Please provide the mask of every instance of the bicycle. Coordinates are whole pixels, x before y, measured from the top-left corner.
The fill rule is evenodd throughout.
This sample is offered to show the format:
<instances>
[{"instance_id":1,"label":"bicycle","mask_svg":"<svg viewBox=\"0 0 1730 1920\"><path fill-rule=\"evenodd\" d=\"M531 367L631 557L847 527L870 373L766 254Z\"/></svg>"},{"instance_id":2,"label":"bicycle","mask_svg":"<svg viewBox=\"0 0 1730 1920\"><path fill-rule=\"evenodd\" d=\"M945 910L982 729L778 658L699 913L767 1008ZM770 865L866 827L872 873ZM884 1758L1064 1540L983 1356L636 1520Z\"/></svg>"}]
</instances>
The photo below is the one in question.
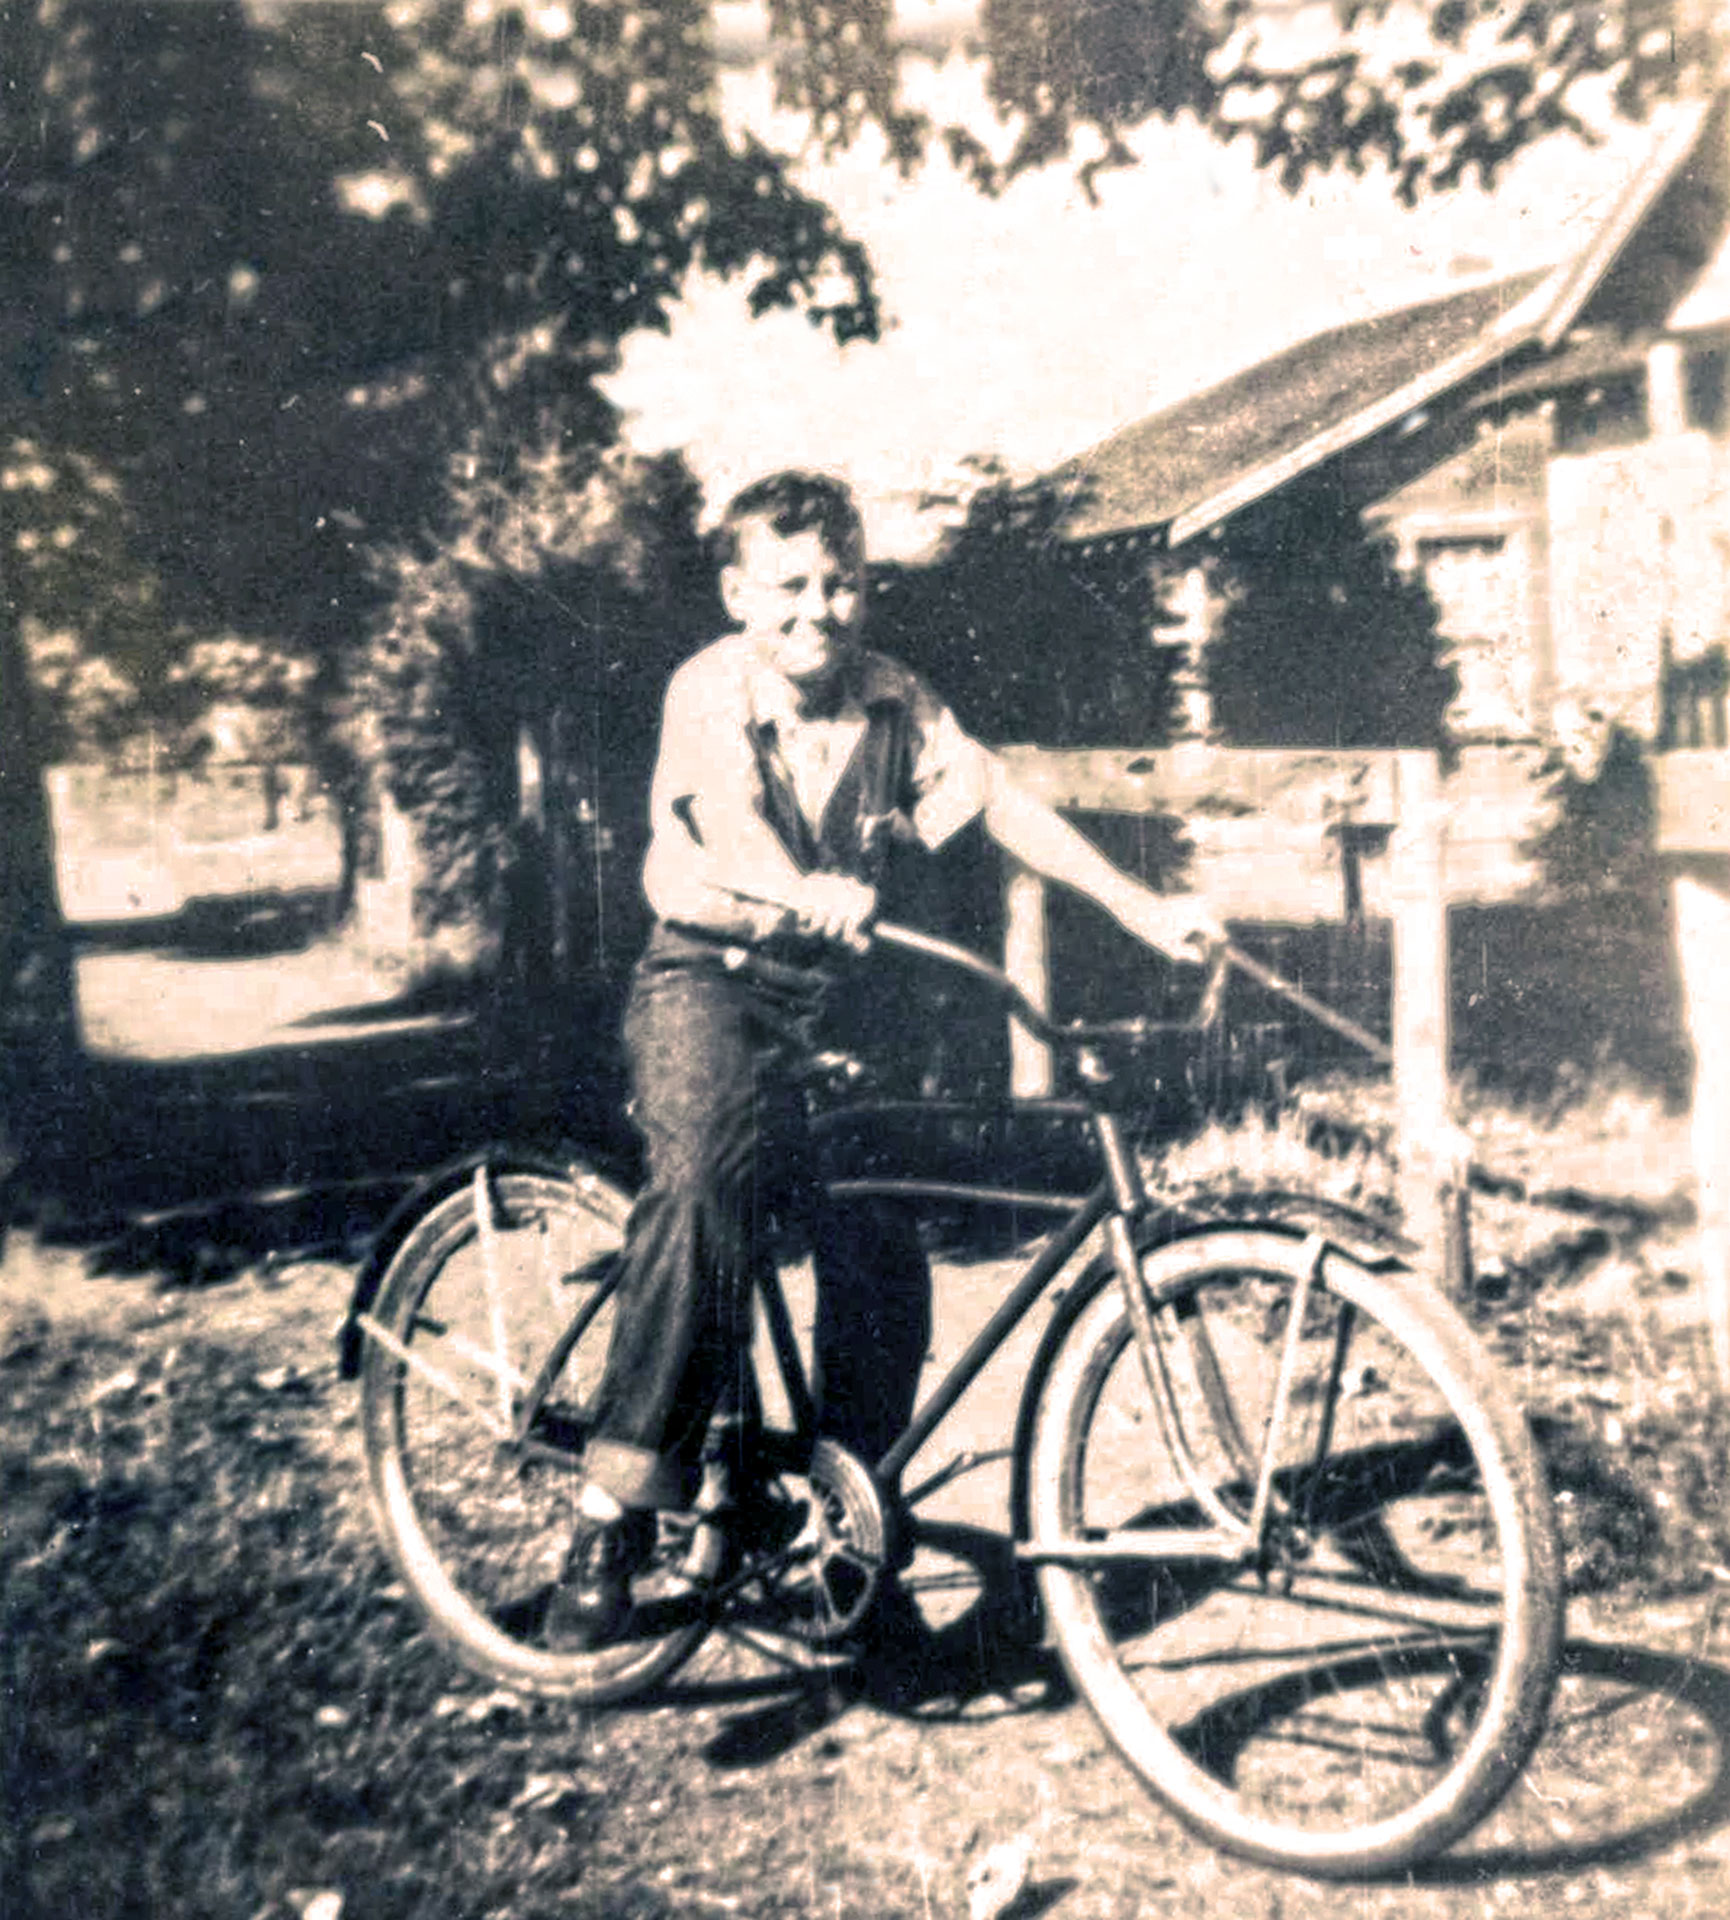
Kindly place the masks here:
<instances>
[{"instance_id":1,"label":"bicycle","mask_svg":"<svg viewBox=\"0 0 1730 1920\"><path fill-rule=\"evenodd\" d=\"M1257 1862L1325 1878L1395 1872L1446 1849L1486 1816L1518 1776L1543 1732L1560 1661L1562 1575L1545 1475L1525 1419L1463 1320L1383 1229L1329 1205L1223 1219L1153 1205L1110 1095L1109 1046L1183 1041L1217 1011L1228 948L1194 1021L1055 1024L968 949L884 923L875 940L962 969L998 991L1029 1030L1071 1060L1102 1177L1052 1233L874 1470L820 1437L785 1294L772 1264L756 1285L771 1368L749 1537L731 1540L728 1511L662 1517L656 1561L636 1582L627 1636L597 1650L559 1644L553 1599L574 1516L588 1402L604 1360L629 1196L590 1165L494 1153L428 1195L383 1265L361 1276L346 1331L348 1371L360 1371L371 1503L384 1543L435 1636L478 1674L595 1706L655 1688L713 1631L842 1659L910 1542L911 1512L969 1459L904 1490L905 1469L1008 1336L1048 1291L1056 1301L1024 1383L1011 1449L1010 1533L1066 1672L1123 1759L1152 1793L1209 1842ZM910 1195L920 1180L848 1181L845 1191ZM1071 1286L1054 1285L1099 1232L1105 1241Z\"/></svg>"}]
</instances>

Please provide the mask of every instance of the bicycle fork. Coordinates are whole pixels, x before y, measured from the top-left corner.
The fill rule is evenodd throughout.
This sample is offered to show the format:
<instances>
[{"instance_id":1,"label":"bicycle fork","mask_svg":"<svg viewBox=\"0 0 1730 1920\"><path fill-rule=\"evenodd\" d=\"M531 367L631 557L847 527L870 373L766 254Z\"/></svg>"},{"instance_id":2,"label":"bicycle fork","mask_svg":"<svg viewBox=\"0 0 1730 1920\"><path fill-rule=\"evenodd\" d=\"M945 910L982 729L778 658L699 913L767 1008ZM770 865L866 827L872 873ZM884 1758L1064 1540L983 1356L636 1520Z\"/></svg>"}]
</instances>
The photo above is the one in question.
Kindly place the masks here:
<instances>
[{"instance_id":1,"label":"bicycle fork","mask_svg":"<svg viewBox=\"0 0 1730 1920\"><path fill-rule=\"evenodd\" d=\"M1201 1466L1186 1430L1172 1368L1170 1337L1161 1329L1144 1284L1132 1226L1148 1203L1145 1188L1116 1116L1097 1113L1094 1124L1114 1202L1105 1231L1162 1442L1193 1500L1213 1523L1210 1531L1194 1536L1160 1531L1163 1557L1203 1557L1252 1564L1265 1576L1273 1565L1276 1532L1301 1554L1302 1536L1293 1530L1290 1506L1275 1481L1300 1363L1300 1348L1314 1290L1329 1248L1323 1234L1307 1236L1297 1285L1289 1301L1276 1378L1258 1454L1244 1435L1202 1305L1195 1300L1179 1303L1173 1312L1213 1434L1228 1456L1234 1473L1253 1490L1247 1518L1226 1500ZM1331 1444L1333 1417L1352 1329L1352 1309L1344 1307L1338 1319L1311 1465L1318 1470Z\"/></svg>"}]
</instances>

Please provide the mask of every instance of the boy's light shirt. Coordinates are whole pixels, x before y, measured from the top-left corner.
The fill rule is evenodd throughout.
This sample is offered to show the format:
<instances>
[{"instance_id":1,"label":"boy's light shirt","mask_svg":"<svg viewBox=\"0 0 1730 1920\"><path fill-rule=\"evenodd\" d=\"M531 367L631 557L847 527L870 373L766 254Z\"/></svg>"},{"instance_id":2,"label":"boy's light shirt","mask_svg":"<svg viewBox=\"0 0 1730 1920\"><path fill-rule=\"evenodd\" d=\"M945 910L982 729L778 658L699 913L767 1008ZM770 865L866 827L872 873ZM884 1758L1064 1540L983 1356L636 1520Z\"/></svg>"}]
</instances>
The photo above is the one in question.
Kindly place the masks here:
<instances>
[{"instance_id":1,"label":"boy's light shirt","mask_svg":"<svg viewBox=\"0 0 1730 1920\"><path fill-rule=\"evenodd\" d=\"M738 844L712 831L713 823L747 807L755 815L762 784L750 728L770 725L799 807L814 832L865 731L867 706L886 697L901 701L909 711L915 734L910 825L924 846L935 851L986 807L998 774L994 755L965 733L953 715L909 669L863 649L849 667L850 687L839 713L828 719L801 715L799 689L764 661L748 637L735 634L717 641L685 662L669 683L651 799L651 841L644 872L645 892L658 915L734 937L763 937L777 926L780 916L727 899L720 887L775 895L774 880L786 874L778 842Z\"/></svg>"}]
</instances>

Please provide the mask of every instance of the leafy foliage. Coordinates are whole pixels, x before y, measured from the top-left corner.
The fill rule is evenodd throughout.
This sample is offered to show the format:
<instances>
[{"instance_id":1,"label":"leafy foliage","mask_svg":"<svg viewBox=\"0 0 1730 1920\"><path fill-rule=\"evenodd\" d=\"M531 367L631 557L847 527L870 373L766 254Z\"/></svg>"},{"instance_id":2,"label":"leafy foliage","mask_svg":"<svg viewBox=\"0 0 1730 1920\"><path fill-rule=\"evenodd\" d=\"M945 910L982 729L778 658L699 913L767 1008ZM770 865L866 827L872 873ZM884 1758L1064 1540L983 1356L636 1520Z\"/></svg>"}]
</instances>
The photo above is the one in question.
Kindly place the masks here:
<instances>
[{"instance_id":1,"label":"leafy foliage","mask_svg":"<svg viewBox=\"0 0 1730 1920\"><path fill-rule=\"evenodd\" d=\"M10 596L33 662L56 747L74 745L100 751L131 724L124 718L160 681L174 646L162 614L160 578L136 557L133 541L136 523L115 473L87 455L21 435L0 444L0 525L7 533Z\"/></svg>"},{"instance_id":2,"label":"leafy foliage","mask_svg":"<svg viewBox=\"0 0 1730 1920\"><path fill-rule=\"evenodd\" d=\"M870 642L925 673L972 731L991 741L1035 740L1046 746L1158 744L1171 732L1173 694L1171 655L1151 642L1150 632L1166 622L1162 589L1144 554L1127 549L1083 557L1056 532L1075 500L1050 482L1011 485L988 460L976 464L988 479L928 563L879 568L870 613Z\"/></svg>"},{"instance_id":3,"label":"leafy foliage","mask_svg":"<svg viewBox=\"0 0 1730 1920\"><path fill-rule=\"evenodd\" d=\"M26 621L21 639L33 686L48 717L41 749L49 760L114 758L139 729L137 685L105 656L87 652L71 629L45 630L35 621Z\"/></svg>"},{"instance_id":4,"label":"leafy foliage","mask_svg":"<svg viewBox=\"0 0 1730 1920\"><path fill-rule=\"evenodd\" d=\"M1656 799L1645 745L1636 734L1619 725L1612 728L1595 769L1558 768L1552 783L1553 818L1527 849L1539 866L1545 895L1551 904L1588 909L1595 915L1627 925L1648 925L1666 918L1664 873L1656 856Z\"/></svg>"},{"instance_id":5,"label":"leafy foliage","mask_svg":"<svg viewBox=\"0 0 1730 1920\"><path fill-rule=\"evenodd\" d=\"M307 655L257 640L231 635L193 643L169 671L168 679L186 707L181 752L189 760L203 759L219 749L219 735L224 735L249 759L278 765L317 757L318 726L313 703L319 677L318 663Z\"/></svg>"},{"instance_id":6,"label":"leafy foliage","mask_svg":"<svg viewBox=\"0 0 1730 1920\"><path fill-rule=\"evenodd\" d=\"M1321 487L1289 491L1231 524L1209 569L1225 603L1218 632L1204 657L1215 722L1224 741L1236 745L1334 748L1435 746L1443 742L1445 712L1454 692L1454 675L1441 664L1437 606L1423 579L1400 572L1391 539L1365 531L1358 517Z\"/></svg>"},{"instance_id":7,"label":"leafy foliage","mask_svg":"<svg viewBox=\"0 0 1730 1920\"><path fill-rule=\"evenodd\" d=\"M593 827L643 814L660 691L676 660L720 626L711 567L696 528L698 491L678 456L645 457L543 442L481 458L474 448L459 458L446 506L446 537L393 550L380 561L388 596L353 664L349 693L350 737L364 762L380 766L394 799L415 816L427 864L419 907L429 926L459 921L489 903L511 856L510 837L517 801L519 734L526 729L560 789L554 804Z\"/></svg>"},{"instance_id":8,"label":"leafy foliage","mask_svg":"<svg viewBox=\"0 0 1730 1920\"><path fill-rule=\"evenodd\" d=\"M867 259L829 210L792 185L788 160L722 123L703 6L695 0L514 10L439 1L256 14L234 3L113 8L91 0L39 0L5 14L0 132L12 157L0 228L12 272L0 308L6 409L40 445L74 448L124 479L141 556L164 575L193 624L292 633L299 642L340 648L370 604L365 548L416 533L435 513L448 459L487 419L501 435L532 428L587 389L585 439L604 442L612 424L588 384L633 328L659 325L692 267L739 275L753 310L800 303L843 339L874 333L878 318Z\"/></svg>"},{"instance_id":9,"label":"leafy foliage","mask_svg":"<svg viewBox=\"0 0 1730 1920\"><path fill-rule=\"evenodd\" d=\"M1511 9L1495 0L1339 0L1333 8L1289 9L1243 0L985 0L978 20L992 103L1015 131L1008 157L997 159L973 129L955 125L940 130L949 152L990 192L1031 168L1080 153L1084 186L1103 168L1134 163L1128 134L1149 121L1189 115L1222 140L1245 139L1290 193L1337 164L1359 174L1380 167L1404 202L1473 180L1489 186L1517 153L1555 132L1590 135L1580 96L1592 85L1608 90L1617 111L1638 118L1653 102L1710 78L1720 51L1714 9L1700 0L1538 0ZM828 140L844 140L865 119L882 125L898 158L916 152L924 129L901 109L892 79L898 54L885 29L883 0L777 1L774 20L798 53L782 62L782 100L807 111Z\"/></svg>"}]
</instances>

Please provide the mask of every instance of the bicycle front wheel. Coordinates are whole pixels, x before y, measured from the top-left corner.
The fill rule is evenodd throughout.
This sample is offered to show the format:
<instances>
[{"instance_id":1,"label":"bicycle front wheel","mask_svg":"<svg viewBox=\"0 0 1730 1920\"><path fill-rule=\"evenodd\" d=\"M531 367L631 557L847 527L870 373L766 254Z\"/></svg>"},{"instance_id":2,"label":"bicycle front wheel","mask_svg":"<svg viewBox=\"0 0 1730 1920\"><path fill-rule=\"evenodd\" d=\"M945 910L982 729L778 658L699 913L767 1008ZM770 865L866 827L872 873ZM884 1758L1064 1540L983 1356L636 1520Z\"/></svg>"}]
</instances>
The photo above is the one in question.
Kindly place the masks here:
<instances>
[{"instance_id":1,"label":"bicycle front wheel","mask_svg":"<svg viewBox=\"0 0 1730 1920\"><path fill-rule=\"evenodd\" d=\"M1491 1811L1540 1739L1559 1663L1562 1602L1552 1511L1539 1459L1521 1414L1459 1316L1404 1269L1366 1266L1328 1243L1267 1229L1218 1227L1147 1252L1142 1263L1155 1352L1142 1353L1122 1287L1104 1264L1051 1364L1034 1422L1029 1489L1030 1543L1048 1620L1070 1676L1131 1768L1190 1826L1218 1846L1273 1867L1330 1877L1391 1872L1446 1849Z\"/></svg>"},{"instance_id":2,"label":"bicycle front wheel","mask_svg":"<svg viewBox=\"0 0 1730 1920\"><path fill-rule=\"evenodd\" d=\"M527 1171L481 1169L470 1184L438 1201L412 1229L386 1273L370 1317L362 1380L363 1424L372 1507L382 1538L433 1632L473 1671L533 1691L597 1704L640 1693L686 1659L706 1630L697 1596L722 1551L714 1532L663 1516L654 1564L637 1579L631 1636L596 1651L560 1643L553 1601L575 1528L584 1443L610 1337L616 1262L630 1201L613 1185L578 1169L567 1180Z\"/></svg>"}]
</instances>

